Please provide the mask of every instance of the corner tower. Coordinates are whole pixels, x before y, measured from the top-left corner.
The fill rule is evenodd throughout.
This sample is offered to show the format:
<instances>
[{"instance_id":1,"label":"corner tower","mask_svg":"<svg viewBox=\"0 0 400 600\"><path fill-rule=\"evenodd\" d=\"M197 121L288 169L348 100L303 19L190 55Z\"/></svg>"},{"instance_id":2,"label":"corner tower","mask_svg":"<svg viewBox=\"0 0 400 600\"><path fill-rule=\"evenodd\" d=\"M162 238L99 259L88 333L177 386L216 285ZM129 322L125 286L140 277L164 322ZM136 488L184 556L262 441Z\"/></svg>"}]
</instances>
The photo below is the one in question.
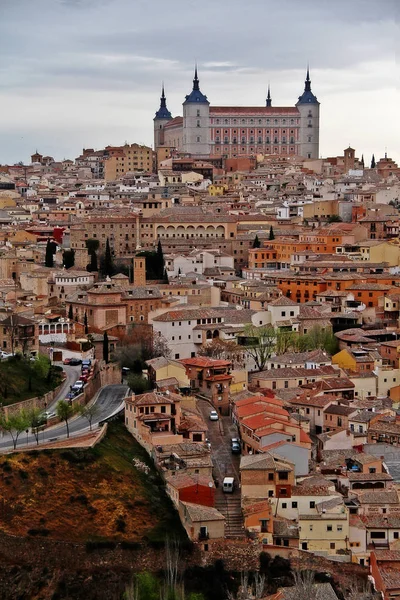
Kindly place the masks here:
<instances>
[{"instance_id":1,"label":"corner tower","mask_svg":"<svg viewBox=\"0 0 400 600\"><path fill-rule=\"evenodd\" d=\"M196 65L193 83L193 88L190 94L186 96L183 106L183 151L187 153L194 154L206 155L210 154L211 140L210 129L209 106L209 102L206 96L200 90Z\"/></svg>"},{"instance_id":2,"label":"corner tower","mask_svg":"<svg viewBox=\"0 0 400 600\"><path fill-rule=\"evenodd\" d=\"M317 159L319 156L319 130L320 108L320 104L317 100L316 96L311 92L311 82L308 67L307 72L304 91L296 104L300 114L299 143L299 155L305 158Z\"/></svg>"},{"instance_id":3,"label":"corner tower","mask_svg":"<svg viewBox=\"0 0 400 600\"><path fill-rule=\"evenodd\" d=\"M166 98L163 83L162 88L162 94L160 100L160 106L158 110L155 114L154 120L154 150L156 151L158 147L164 145L164 128L167 123L173 118L170 112L167 108L166 102Z\"/></svg>"}]
</instances>

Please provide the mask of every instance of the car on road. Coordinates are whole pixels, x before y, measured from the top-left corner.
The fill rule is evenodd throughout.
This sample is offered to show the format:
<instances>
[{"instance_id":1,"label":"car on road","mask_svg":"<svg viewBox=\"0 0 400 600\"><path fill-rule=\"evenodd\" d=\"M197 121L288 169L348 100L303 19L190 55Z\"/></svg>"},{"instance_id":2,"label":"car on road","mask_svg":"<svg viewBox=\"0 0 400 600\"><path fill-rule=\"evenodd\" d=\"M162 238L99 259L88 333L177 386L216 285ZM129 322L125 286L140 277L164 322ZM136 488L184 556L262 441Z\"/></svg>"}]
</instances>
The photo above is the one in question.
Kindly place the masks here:
<instances>
[{"instance_id":1,"label":"car on road","mask_svg":"<svg viewBox=\"0 0 400 600\"><path fill-rule=\"evenodd\" d=\"M82 364L82 360L78 358L71 358L69 364L71 366L77 366Z\"/></svg>"},{"instance_id":2,"label":"car on road","mask_svg":"<svg viewBox=\"0 0 400 600\"><path fill-rule=\"evenodd\" d=\"M209 415L209 419L212 421L218 421L219 419L219 418L218 414L216 410L211 410Z\"/></svg>"},{"instance_id":3,"label":"car on road","mask_svg":"<svg viewBox=\"0 0 400 600\"><path fill-rule=\"evenodd\" d=\"M0 353L0 359L7 359L13 357L14 355L13 353L9 353L2 351Z\"/></svg>"},{"instance_id":4,"label":"car on road","mask_svg":"<svg viewBox=\"0 0 400 600\"><path fill-rule=\"evenodd\" d=\"M65 399L67 401L69 401L73 399L77 395L78 391L75 392L71 390L67 395Z\"/></svg>"},{"instance_id":5,"label":"car on road","mask_svg":"<svg viewBox=\"0 0 400 600\"><path fill-rule=\"evenodd\" d=\"M84 387L84 382L81 380L77 380L73 386L73 388L76 387L76 388L80 388L80 389Z\"/></svg>"},{"instance_id":6,"label":"car on road","mask_svg":"<svg viewBox=\"0 0 400 600\"><path fill-rule=\"evenodd\" d=\"M80 376L80 380L84 383L87 383L88 379L88 374L83 374Z\"/></svg>"},{"instance_id":7,"label":"car on road","mask_svg":"<svg viewBox=\"0 0 400 600\"><path fill-rule=\"evenodd\" d=\"M63 364L66 365L70 365L72 359L70 358L66 358L63 360Z\"/></svg>"},{"instance_id":8,"label":"car on road","mask_svg":"<svg viewBox=\"0 0 400 600\"><path fill-rule=\"evenodd\" d=\"M92 363L91 359L85 359L83 360L82 361L82 369L86 368L90 368Z\"/></svg>"},{"instance_id":9,"label":"car on road","mask_svg":"<svg viewBox=\"0 0 400 600\"><path fill-rule=\"evenodd\" d=\"M223 485L222 488L224 493L233 493L235 488L235 481L233 477L225 477L223 481Z\"/></svg>"},{"instance_id":10,"label":"car on road","mask_svg":"<svg viewBox=\"0 0 400 600\"><path fill-rule=\"evenodd\" d=\"M41 415L42 418L46 420L56 417L56 413L55 412L47 411Z\"/></svg>"},{"instance_id":11,"label":"car on road","mask_svg":"<svg viewBox=\"0 0 400 600\"><path fill-rule=\"evenodd\" d=\"M234 454L240 454L241 452L241 444L239 439L237 438L232 438L231 441L231 452Z\"/></svg>"},{"instance_id":12,"label":"car on road","mask_svg":"<svg viewBox=\"0 0 400 600\"><path fill-rule=\"evenodd\" d=\"M209 439L207 437L205 440L205 443L208 449L211 449L211 443Z\"/></svg>"}]
</instances>

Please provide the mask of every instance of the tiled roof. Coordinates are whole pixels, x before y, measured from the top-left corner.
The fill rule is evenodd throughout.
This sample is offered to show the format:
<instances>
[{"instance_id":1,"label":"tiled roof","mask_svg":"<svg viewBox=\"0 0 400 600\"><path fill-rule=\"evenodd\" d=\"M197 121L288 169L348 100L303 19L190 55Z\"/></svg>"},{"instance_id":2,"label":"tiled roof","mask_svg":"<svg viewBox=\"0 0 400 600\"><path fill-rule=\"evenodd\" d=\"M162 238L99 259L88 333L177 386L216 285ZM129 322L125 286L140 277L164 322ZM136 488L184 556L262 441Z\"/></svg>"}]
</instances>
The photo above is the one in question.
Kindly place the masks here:
<instances>
[{"instance_id":1,"label":"tiled roof","mask_svg":"<svg viewBox=\"0 0 400 600\"><path fill-rule=\"evenodd\" d=\"M246 455L242 455L240 461L240 470L267 470L292 471L294 467L293 463L271 453L264 453L266 454Z\"/></svg>"},{"instance_id":2,"label":"tiled roof","mask_svg":"<svg viewBox=\"0 0 400 600\"><path fill-rule=\"evenodd\" d=\"M182 359L180 362L186 366L189 366L205 368L224 367L228 367L232 364L231 361L225 360L215 359L204 357L193 357L195 358Z\"/></svg>"},{"instance_id":3,"label":"tiled roof","mask_svg":"<svg viewBox=\"0 0 400 600\"><path fill-rule=\"evenodd\" d=\"M331 404L331 405L327 407L324 411L327 414L329 414L347 416L353 412L354 412L354 408L348 406L340 405L335 405Z\"/></svg>"},{"instance_id":4,"label":"tiled roof","mask_svg":"<svg viewBox=\"0 0 400 600\"><path fill-rule=\"evenodd\" d=\"M187 511L189 517L192 522L197 522L218 521L225 521L225 517L216 509L214 508L186 502L181 502Z\"/></svg>"},{"instance_id":5,"label":"tiled roof","mask_svg":"<svg viewBox=\"0 0 400 600\"><path fill-rule=\"evenodd\" d=\"M347 475L349 481L391 481L393 480L392 476L386 473L365 473L349 472Z\"/></svg>"},{"instance_id":6,"label":"tiled roof","mask_svg":"<svg viewBox=\"0 0 400 600\"><path fill-rule=\"evenodd\" d=\"M293 107L277 107L273 106L269 107L264 106L258 107L251 107L210 106L210 116L219 115L237 115L244 116L242 115L250 116L255 115L272 117L283 114L292 115L295 117L299 117L299 112L297 108ZM241 127L239 123L237 127Z\"/></svg>"}]
</instances>

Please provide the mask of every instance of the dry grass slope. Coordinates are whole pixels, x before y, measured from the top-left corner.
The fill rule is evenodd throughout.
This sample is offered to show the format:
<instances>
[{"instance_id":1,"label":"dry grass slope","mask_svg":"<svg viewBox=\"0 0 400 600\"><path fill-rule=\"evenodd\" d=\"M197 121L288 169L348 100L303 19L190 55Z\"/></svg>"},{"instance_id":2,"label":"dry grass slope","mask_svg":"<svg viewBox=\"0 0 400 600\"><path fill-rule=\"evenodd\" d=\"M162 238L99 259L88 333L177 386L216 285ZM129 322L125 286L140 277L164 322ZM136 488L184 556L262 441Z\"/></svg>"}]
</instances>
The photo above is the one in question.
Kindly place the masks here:
<instances>
[{"instance_id":1,"label":"dry grass slope","mask_svg":"<svg viewBox=\"0 0 400 600\"><path fill-rule=\"evenodd\" d=\"M184 539L185 535L173 506L165 493L163 483L146 453L129 434L121 423L112 423L104 440L95 448L87 450L49 450L9 455L0 458L0 528L7 533L22 535L48 536L55 539L76 541L101 540L119 540L160 542L168 535ZM150 466L150 471L147 475L134 467L132 461L136 457Z\"/></svg>"}]
</instances>

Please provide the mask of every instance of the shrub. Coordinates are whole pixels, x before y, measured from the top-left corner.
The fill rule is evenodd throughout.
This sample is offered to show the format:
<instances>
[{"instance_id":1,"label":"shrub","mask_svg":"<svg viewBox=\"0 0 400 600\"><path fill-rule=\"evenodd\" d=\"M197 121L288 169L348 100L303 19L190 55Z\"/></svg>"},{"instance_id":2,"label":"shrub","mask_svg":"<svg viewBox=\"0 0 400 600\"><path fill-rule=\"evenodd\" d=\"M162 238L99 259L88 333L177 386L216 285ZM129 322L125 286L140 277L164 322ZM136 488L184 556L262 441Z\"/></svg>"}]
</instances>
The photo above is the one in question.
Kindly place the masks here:
<instances>
[{"instance_id":1,"label":"shrub","mask_svg":"<svg viewBox=\"0 0 400 600\"><path fill-rule=\"evenodd\" d=\"M31 536L44 536L44 537L48 536L50 532L48 529L44 528L31 528L33 529L29 529L27 533Z\"/></svg>"},{"instance_id":2,"label":"shrub","mask_svg":"<svg viewBox=\"0 0 400 600\"><path fill-rule=\"evenodd\" d=\"M140 542L122 541L121 544L120 543L122 549L127 550L139 550L142 548L142 544Z\"/></svg>"},{"instance_id":3,"label":"shrub","mask_svg":"<svg viewBox=\"0 0 400 600\"><path fill-rule=\"evenodd\" d=\"M118 532L124 533L126 530L127 524L123 516L120 515L116 520L116 528Z\"/></svg>"},{"instance_id":4,"label":"shrub","mask_svg":"<svg viewBox=\"0 0 400 600\"><path fill-rule=\"evenodd\" d=\"M28 472L27 472L23 470L19 470L19 474L21 478L25 480L29 478L29 476Z\"/></svg>"},{"instance_id":5,"label":"shrub","mask_svg":"<svg viewBox=\"0 0 400 600\"><path fill-rule=\"evenodd\" d=\"M8 462L4 462L2 465L3 471L7 472L11 472L12 470L12 465Z\"/></svg>"},{"instance_id":6,"label":"shrub","mask_svg":"<svg viewBox=\"0 0 400 600\"><path fill-rule=\"evenodd\" d=\"M43 477L48 477L48 472L42 467L38 467L38 474Z\"/></svg>"},{"instance_id":7,"label":"shrub","mask_svg":"<svg viewBox=\"0 0 400 600\"><path fill-rule=\"evenodd\" d=\"M86 543L86 551L89 552L96 550L107 549L111 550L116 548L116 542L106 540L94 541L88 540Z\"/></svg>"}]
</instances>

